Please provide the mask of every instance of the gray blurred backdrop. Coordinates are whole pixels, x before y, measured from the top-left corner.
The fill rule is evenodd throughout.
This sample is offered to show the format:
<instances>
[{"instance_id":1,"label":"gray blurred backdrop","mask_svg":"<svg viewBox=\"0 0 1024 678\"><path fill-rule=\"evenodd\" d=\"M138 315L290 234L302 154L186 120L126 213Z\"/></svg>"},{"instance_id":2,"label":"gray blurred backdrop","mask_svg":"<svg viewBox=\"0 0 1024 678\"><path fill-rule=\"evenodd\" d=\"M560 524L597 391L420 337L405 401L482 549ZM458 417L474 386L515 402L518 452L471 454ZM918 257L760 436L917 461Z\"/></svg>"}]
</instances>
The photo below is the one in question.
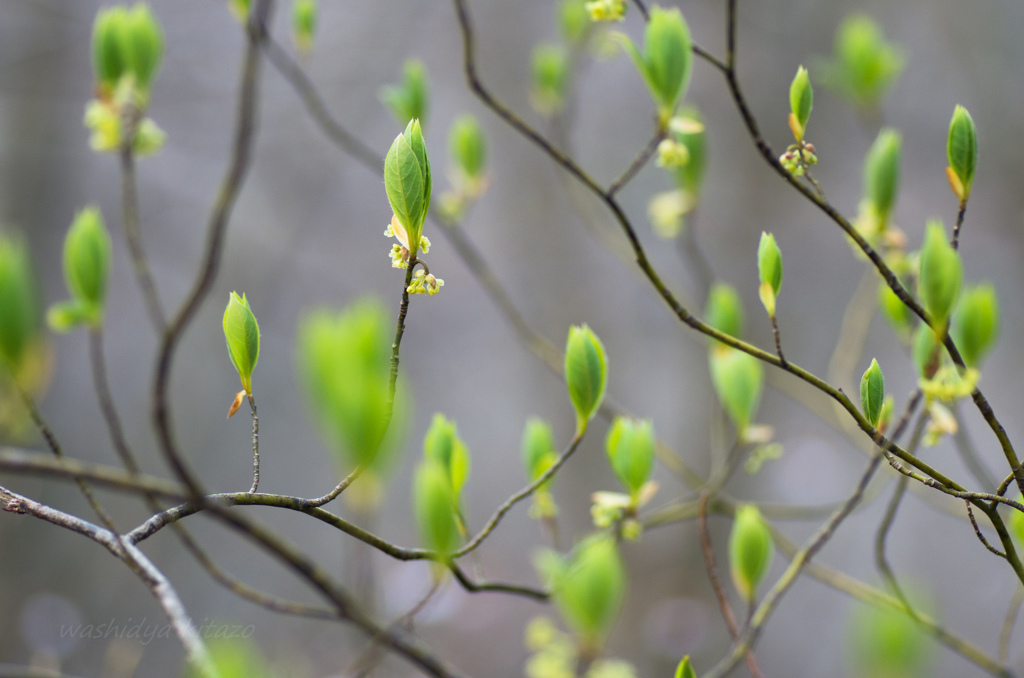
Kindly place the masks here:
<instances>
[{"instance_id":1,"label":"gray blurred backdrop","mask_svg":"<svg viewBox=\"0 0 1024 678\"><path fill-rule=\"evenodd\" d=\"M448 126L459 113L476 113L489 137L491 189L469 213L465 227L532 325L561 346L570 324L588 322L601 337L610 355L609 394L634 413L652 418L659 436L703 473L708 467L714 413L704 343L677 322L637 272L591 236L596 229L621 252L626 244L599 203L562 182L561 169L475 101L461 72L461 44L451 3L434 0L324 0L316 46L305 64L337 118L383 157L399 128L377 98L380 86L398 80L404 59L417 55L429 69L432 99L427 135L441 189ZM390 269L383 230L391 215L381 179L326 142L285 80L265 67L253 164L231 222L221 277L178 351L171 392L179 443L210 489L244 490L250 479L249 420L223 416L239 384L225 352L220 317L230 290L246 291L261 324L264 343L254 383L261 413L262 490L309 496L323 494L340 474L311 424L295 374L295 327L304 310L376 294L397 311L401 272ZM1010 0L969 2L764 0L740 2L739 71L753 110L777 152L789 143L787 90L795 69L831 52L833 30L847 13L870 13L908 53L907 69L885 104L885 121L904 132L902 189L895 218L916 249L927 217L954 218L956 206L944 176L946 128L955 103L967 105L978 125L981 157L962 243L967 281L993 280L1003 305L1002 341L988 361L982 385L1013 439L1024 440L1020 415L1022 247L1024 4ZM113 387L130 439L148 471L165 474L149 424L150 377L155 344L121 237L117 159L90 153L82 115L93 88L88 46L97 1L5 0L0 5L0 222L27 233L47 304L64 297L60 246L75 211L90 202L101 206L115 239L106 346ZM376 529L397 544L417 545L407 491L423 433L436 410L455 420L474 457L465 499L470 524L479 527L500 501L523 484L518 441L528 416L550 420L561 443L570 438L574 417L563 383L522 347L443 237L429 228L431 270L447 281L441 295L413 299L400 365L417 401L404 463L393 478ZM779 311L787 358L824 375L846 305L865 269L836 226L783 183L755 153L718 73L698 60L688 97L708 122L710 168L696 234L718 276L742 291L751 341L770 347L771 330L757 300L755 254L760 231L773 230L786 258L785 284ZM176 309L195 275L206 220L229 150L243 35L222 0L153 0L166 34L166 58L153 94L151 115L169 135L164 151L139 163L142 232L165 308ZM58 639L53 628L72 621L161 627L164 616L141 584L93 543L30 518L2 514L0 518L0 663L28 663L35 654L56 649L66 672L81 676L115 675L138 659L135 676L180 676L181 649L174 639ZM624 549L632 584L610 651L636 663L642 676L668 676L684 651L705 669L729 646L703 570L695 527L690 523L655 529ZM955 501L923 501L917 493L906 500L889 540L891 562L912 588L928 594L945 623L993 653L1014 583L1010 568L981 548ZM194 620L250 625L280 676L338 676L363 643L348 627L271 615L216 586L168 533L144 546L177 586ZM772 425L786 453L751 479L740 471L729 490L743 498L815 505L848 495L866 460L861 450L779 390L796 387L789 376L772 374L757 421ZM451 586L424 614L418 630L439 655L478 676L522 676L524 624L533 616L554 611L515 597L467 594ZM653 106L629 59L622 55L586 66L577 87L577 117L570 136L577 160L604 184L619 174L650 136ZM778 609L757 649L767 676L840 676L851 600L811 580L800 580ZM472 0L481 75L501 99L546 131L528 104L530 52L535 43L557 39L553 0ZM392 618L416 601L428 581L424 563L398 564L306 517L280 510L250 508L348 583L355 558L371 558L378 580L376 607L381 617ZM116 463L92 393L84 333L55 336L56 370L41 407L71 455L95 462ZM820 154L816 173L834 203L852 217L861 194L861 161L871 139L849 108L819 86L809 134ZM556 483L564 534L580 537L589 527L589 492L617 488L604 457L601 421ZM278 595L313 600L306 587L238 537L203 517L188 522L227 570ZM531 554L545 537L523 508L514 511L479 553L489 578L534 583ZM674 247L654 238L646 218L647 199L670 184L653 165L622 193L622 200L665 280L690 299L694 280ZM818 558L876 585L870 544L891 486L848 521ZM913 369L888 327L875 317L856 375L876 356L898 398L914 387ZM723 55L723 2L690 0L680 4L698 43ZM90 514L69 483L0 475L5 486L86 517ZM974 409L967 408L966 425L988 464L1002 477L999 448ZM935 644L934 678L981 675L975 667ZM145 518L141 501L104 494L124 525ZM941 470L968 477L949 443L926 452ZM686 495L686 488L660 467L657 506ZM729 522L714 516L711 523L722 562ZM275 12L274 34L287 42L289 2ZM803 540L816 523L781 523L792 539ZM391 659L380 675L411 676L408 665ZM621 29L640 39L641 18L632 10ZM1024 668L1023 631L1014 636L1013 665Z\"/></svg>"}]
</instances>

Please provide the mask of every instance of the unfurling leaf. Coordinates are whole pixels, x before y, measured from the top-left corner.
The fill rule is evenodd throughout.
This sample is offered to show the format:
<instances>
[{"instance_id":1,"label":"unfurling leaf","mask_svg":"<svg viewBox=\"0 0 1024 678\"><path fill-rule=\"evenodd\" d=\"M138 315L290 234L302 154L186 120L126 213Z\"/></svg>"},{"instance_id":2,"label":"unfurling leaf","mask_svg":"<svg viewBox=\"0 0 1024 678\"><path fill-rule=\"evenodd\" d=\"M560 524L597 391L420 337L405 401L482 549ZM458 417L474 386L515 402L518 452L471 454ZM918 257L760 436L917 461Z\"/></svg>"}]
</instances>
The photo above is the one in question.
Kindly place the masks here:
<instances>
[{"instance_id":1,"label":"unfurling leaf","mask_svg":"<svg viewBox=\"0 0 1024 678\"><path fill-rule=\"evenodd\" d=\"M590 420L596 413L603 398L607 382L607 356L603 346L599 339L587 325L571 327L568 336L565 357L565 375L570 397L577 414L577 434L582 434Z\"/></svg>"},{"instance_id":2,"label":"unfurling leaf","mask_svg":"<svg viewBox=\"0 0 1024 678\"><path fill-rule=\"evenodd\" d=\"M246 394L252 394L251 376L259 358L260 340L259 327L245 295L239 297L236 292L232 292L223 317L223 327L230 358L239 375Z\"/></svg>"},{"instance_id":3,"label":"unfurling leaf","mask_svg":"<svg viewBox=\"0 0 1024 678\"><path fill-rule=\"evenodd\" d=\"M769 529L755 505L744 505L737 510L730 537L729 548L730 568L734 585L742 597L748 602L755 600L757 587L769 570L774 555L774 543Z\"/></svg>"},{"instance_id":4,"label":"unfurling leaf","mask_svg":"<svg viewBox=\"0 0 1024 678\"><path fill-rule=\"evenodd\" d=\"M872 359L871 364L862 377L860 385L860 393L863 413L870 424L875 428L879 425L885 394L884 377L881 369L876 360Z\"/></svg>"}]
</instances>

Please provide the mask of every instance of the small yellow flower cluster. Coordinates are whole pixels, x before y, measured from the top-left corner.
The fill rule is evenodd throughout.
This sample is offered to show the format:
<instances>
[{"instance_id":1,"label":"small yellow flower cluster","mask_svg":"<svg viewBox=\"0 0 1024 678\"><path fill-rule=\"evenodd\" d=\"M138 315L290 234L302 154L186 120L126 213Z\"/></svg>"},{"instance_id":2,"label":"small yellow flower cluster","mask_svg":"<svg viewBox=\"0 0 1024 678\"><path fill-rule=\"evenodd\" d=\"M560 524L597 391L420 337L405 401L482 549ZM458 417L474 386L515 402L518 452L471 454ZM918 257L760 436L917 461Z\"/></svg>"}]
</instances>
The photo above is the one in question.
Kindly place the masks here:
<instances>
[{"instance_id":1,"label":"small yellow flower cluster","mask_svg":"<svg viewBox=\"0 0 1024 678\"><path fill-rule=\"evenodd\" d=\"M593 0L586 3L585 7L592 21L599 22L615 22L623 20L626 9L626 4L625 0Z\"/></svg>"},{"instance_id":2,"label":"small yellow flower cluster","mask_svg":"<svg viewBox=\"0 0 1024 678\"><path fill-rule=\"evenodd\" d=\"M406 290L410 294L427 294L431 296L437 293L440 287L444 286L444 281L430 274L426 274L423 270L418 270L414 275L413 280Z\"/></svg>"},{"instance_id":3,"label":"small yellow flower cluster","mask_svg":"<svg viewBox=\"0 0 1024 678\"><path fill-rule=\"evenodd\" d=\"M87 104L84 119L85 127L91 131L90 144L92 150L98 153L117 152L123 143L123 120L128 106L137 106L132 100L137 97L131 77L123 78L111 97L94 99ZM163 147L166 135L151 118L146 117L137 122L133 144L133 150L138 157L153 155Z\"/></svg>"},{"instance_id":4,"label":"small yellow flower cluster","mask_svg":"<svg viewBox=\"0 0 1024 678\"><path fill-rule=\"evenodd\" d=\"M674 139L664 139L659 144L657 148L657 158L656 162L657 166L669 169L674 169L682 167L689 163L690 157L689 150L686 145Z\"/></svg>"}]
</instances>

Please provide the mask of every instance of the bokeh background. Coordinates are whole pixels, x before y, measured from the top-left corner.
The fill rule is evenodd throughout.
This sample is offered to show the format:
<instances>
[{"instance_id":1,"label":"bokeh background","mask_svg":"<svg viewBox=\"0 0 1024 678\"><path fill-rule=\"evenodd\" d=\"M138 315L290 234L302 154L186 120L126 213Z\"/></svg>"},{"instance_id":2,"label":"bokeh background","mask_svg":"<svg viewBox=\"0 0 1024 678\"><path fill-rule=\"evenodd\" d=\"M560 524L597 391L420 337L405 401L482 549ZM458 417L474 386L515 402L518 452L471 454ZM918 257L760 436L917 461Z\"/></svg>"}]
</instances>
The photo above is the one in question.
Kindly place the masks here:
<instances>
[{"instance_id":1,"label":"bokeh background","mask_svg":"<svg viewBox=\"0 0 1024 678\"><path fill-rule=\"evenodd\" d=\"M571 324L586 322L601 336L610 355L609 395L637 415L652 418L659 436L699 471L707 471L718 425L703 342L674 319L629 261L625 240L597 201L569 183L558 167L479 104L465 87L456 19L450 3L424 0L324 0L316 46L304 64L337 118L383 157L399 127L379 100L380 87L398 80L404 59L421 57L429 72L432 102L426 131L439 187L443 189L447 127L460 113L476 113L488 135L491 188L468 214L465 227L531 325L560 346ZM390 217L382 180L326 141L279 73L263 69L258 135L251 170L231 220L224 261L215 289L181 344L173 375L173 410L179 443L210 488L243 491L250 483L249 420L223 416L239 384L224 349L220 318L230 290L246 291L260 322L264 342L254 384L261 412L262 489L305 496L324 494L342 473L315 432L296 376L295 327L306 310L375 295L397 312L401 273L389 267L384 228ZM993 281L1002 300L1002 340L989 359L981 384L1013 439L1021 440L1022 224L1024 6L1011 0L970 2L766 0L740 3L739 73L755 115L776 150L789 144L787 87L798 64L813 66L830 53L835 27L851 11L872 15L908 55L906 70L884 105L884 119L904 134L902 188L895 217L915 248L929 216L953 221L956 205L944 177L946 128L955 103L966 104L978 125L981 156L962 243L967 282ZM150 472L165 474L150 427L149 392L155 344L120 233L117 159L90 153L81 115L93 89L88 44L98 1L9 0L0 4L0 222L27 235L46 303L64 298L60 247L75 210L99 204L115 236L106 348L114 392L132 444ZM524 484L518 442L527 417L541 415L566 442L575 419L563 384L522 346L444 238L429 225L431 270L447 281L441 295L413 299L400 365L416 404L404 461L391 480L374 528L400 545L418 544L408 497L411 469L434 411L454 419L474 458L465 498L470 524L479 527L500 501ZM825 374L845 309L866 268L833 224L770 171L751 145L719 73L698 60L688 98L708 122L709 172L695 234L717 276L742 291L751 341L770 347L771 330L757 300L755 251L761 230L775 232L787 266L779 314L787 358ZM153 0L168 46L149 113L169 135L163 152L139 163L142 233L165 308L180 304L196 271L207 215L227 160L244 34L221 0ZM139 581L92 543L28 517L0 515L0 663L24 664L54 652L67 673L80 676L179 676L182 652L174 639L60 639L54 629L69 623L163 626L164 616ZM641 676L668 676L684 651L708 668L729 646L705 577L694 525L657 527L623 549L630 573L630 594L609 651L636 663ZM890 560L907 585L929 598L945 623L992 653L1015 582L1007 565L981 548L956 502L915 494L906 499L890 537ZM786 452L752 478L740 472L728 488L738 498L813 505L849 494L866 460L862 450L798 401L822 402L785 375L771 374L757 421L773 426ZM195 621L251 625L261 649L281 676L337 676L366 642L345 626L274 616L215 585L168 533L145 543L146 551L175 583ZM575 116L567 138L578 161L604 184L619 174L651 135L653 106L630 61L623 54L586 63L575 85ZM524 624L552 609L501 594L468 595L451 585L422 615L417 629L438 654L476 676L522 676ZM799 581L777 610L757 648L766 675L842 676L851 599L809 579ZM544 131L549 127L529 106L530 51L536 43L558 39L553 0L472 1L481 76L501 99ZM350 584L358 561L373 563L377 614L393 619L427 588L428 566L394 562L312 520L281 510L250 508L246 512L265 520ZM84 334L54 336L56 363L42 409L70 454L90 461L116 463L92 392ZM820 153L816 174L833 202L852 217L861 193L861 162L873 136L842 101L818 86L809 135ZM601 445L607 424L600 421L555 485L566 539L587 533L591 491L616 488ZM226 570L277 595L313 600L303 584L223 527L200 517L188 522ZM620 196L656 266L685 299L697 294L689 262L651 232L645 206L670 180L652 164ZM513 512L478 553L488 578L534 583L531 553L546 539L523 507ZM871 544L895 473L882 470L890 485L847 521L818 558L877 586ZM891 331L876 315L843 386L849 393L873 355L897 398L914 388L913 368ZM696 41L715 54L724 54L722 1L679 1ZM90 514L71 484L0 474L4 486L83 516ZM1005 476L998 447L975 411L964 407L966 427L992 470ZM935 644L931 677L981 676L978 669ZM954 478L968 477L950 443L924 453ZM138 500L103 494L125 526L146 517ZM692 494L663 467L655 507ZM279 3L272 30L287 43L289 3ZM795 540L807 538L816 522L778 523ZM710 519L722 562L729 521ZM412 676L411 667L389 659L378 675ZM1024 668L1023 632L1015 634L1010 665ZM632 10L620 29L640 39L641 17Z\"/></svg>"}]
</instances>

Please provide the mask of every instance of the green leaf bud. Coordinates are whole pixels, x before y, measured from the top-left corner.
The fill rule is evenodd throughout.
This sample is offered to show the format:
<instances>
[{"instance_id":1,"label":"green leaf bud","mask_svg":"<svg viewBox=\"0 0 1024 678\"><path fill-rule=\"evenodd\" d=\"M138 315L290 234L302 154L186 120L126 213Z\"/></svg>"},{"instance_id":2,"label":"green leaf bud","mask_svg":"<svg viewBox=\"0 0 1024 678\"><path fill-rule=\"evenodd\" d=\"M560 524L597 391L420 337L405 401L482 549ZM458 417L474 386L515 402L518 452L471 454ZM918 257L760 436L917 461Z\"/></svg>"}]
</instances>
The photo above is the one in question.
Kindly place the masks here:
<instances>
[{"instance_id":1,"label":"green leaf bud","mask_svg":"<svg viewBox=\"0 0 1024 678\"><path fill-rule=\"evenodd\" d=\"M444 468L436 460L426 459L417 467L413 491L413 503L416 519L424 546L447 556L459 548L460 535L456 510L457 505L448 476Z\"/></svg>"},{"instance_id":2,"label":"green leaf bud","mask_svg":"<svg viewBox=\"0 0 1024 678\"><path fill-rule=\"evenodd\" d=\"M6 361L12 372L17 372L28 349L38 333L38 314L36 290L27 248L20 239L0 235L0 358Z\"/></svg>"},{"instance_id":3,"label":"green leaf bud","mask_svg":"<svg viewBox=\"0 0 1024 678\"><path fill-rule=\"evenodd\" d=\"M527 423L524 430L521 444L522 458L526 474L530 482L534 481L550 468L557 460L558 454L550 426L545 422L537 418L531 418Z\"/></svg>"},{"instance_id":4,"label":"green leaf bud","mask_svg":"<svg viewBox=\"0 0 1024 678\"><path fill-rule=\"evenodd\" d=\"M692 70L692 43L689 30L683 17L677 8L665 9L655 6L651 10L645 34L645 54L640 54L639 50L626 38L622 38L622 43L632 58L659 109L659 114L662 124L666 124L686 91Z\"/></svg>"},{"instance_id":5,"label":"green leaf bud","mask_svg":"<svg viewBox=\"0 0 1024 678\"><path fill-rule=\"evenodd\" d=\"M79 300L74 299L55 303L47 311L46 320L51 329L59 333L67 333L82 325L92 322L91 309L86 306Z\"/></svg>"},{"instance_id":6,"label":"green leaf bud","mask_svg":"<svg viewBox=\"0 0 1024 678\"><path fill-rule=\"evenodd\" d=\"M464 115L455 120L449 132L449 149L453 160L458 168L466 177L471 179L479 177L483 173L486 162L486 140L475 117L471 115Z\"/></svg>"},{"instance_id":7,"label":"green leaf bud","mask_svg":"<svg viewBox=\"0 0 1024 678\"><path fill-rule=\"evenodd\" d=\"M567 44L578 44L585 37L590 24L590 20L586 8L586 0L562 0L558 6L559 25L562 37Z\"/></svg>"},{"instance_id":8,"label":"green leaf bud","mask_svg":"<svg viewBox=\"0 0 1024 678\"><path fill-rule=\"evenodd\" d=\"M678 665L675 674L675 678L697 678L696 673L691 664L689 655L685 655Z\"/></svg>"},{"instance_id":9,"label":"green leaf bud","mask_svg":"<svg viewBox=\"0 0 1024 678\"><path fill-rule=\"evenodd\" d=\"M913 359L919 375L926 379L931 379L938 369L941 359L941 342L935 331L927 323L920 323L913 336Z\"/></svg>"},{"instance_id":10,"label":"green leaf bud","mask_svg":"<svg viewBox=\"0 0 1024 678\"><path fill-rule=\"evenodd\" d=\"M626 584L625 572L614 539L603 534L593 536L581 542L567 560L558 567L552 567L548 577L554 602L570 627L586 642L597 646L609 632L616 621L624 596Z\"/></svg>"},{"instance_id":11,"label":"green leaf bud","mask_svg":"<svg viewBox=\"0 0 1024 678\"><path fill-rule=\"evenodd\" d=\"M964 290L957 309L953 317L951 330L956 344L967 367L978 367L993 346L999 334L999 306L994 287L990 284L982 284Z\"/></svg>"},{"instance_id":12,"label":"green leaf bud","mask_svg":"<svg viewBox=\"0 0 1024 678\"><path fill-rule=\"evenodd\" d=\"M135 76L136 84L142 93L147 93L161 66L164 47L164 39L161 27L145 3L139 3L126 12L126 23L124 51L126 65Z\"/></svg>"},{"instance_id":13,"label":"green leaf bud","mask_svg":"<svg viewBox=\"0 0 1024 678\"><path fill-rule=\"evenodd\" d=\"M382 89L381 98L384 104L388 107L399 124L406 125L413 120L418 120L424 125L428 114L429 98L426 70L422 62L413 58L405 62L402 82L398 85L387 86Z\"/></svg>"},{"instance_id":14,"label":"green leaf bud","mask_svg":"<svg viewBox=\"0 0 1024 678\"><path fill-rule=\"evenodd\" d=\"M111 254L111 241L99 209L94 207L90 207L78 212L67 234L64 245L64 271L67 287L86 315L85 321L95 325L102 322L107 280Z\"/></svg>"},{"instance_id":15,"label":"green leaf bud","mask_svg":"<svg viewBox=\"0 0 1024 678\"><path fill-rule=\"evenodd\" d=\"M712 285L709 294L705 312L705 322L719 331L734 337L741 337L743 333L744 317L743 306L738 294L734 288L726 284L717 283Z\"/></svg>"},{"instance_id":16,"label":"green leaf bud","mask_svg":"<svg viewBox=\"0 0 1024 678\"><path fill-rule=\"evenodd\" d=\"M428 213L432 188L431 170L419 120L413 119L393 143L385 159L384 178L388 199L393 211L405 233L407 241L402 243L414 257L418 249L423 225Z\"/></svg>"},{"instance_id":17,"label":"green leaf bud","mask_svg":"<svg viewBox=\"0 0 1024 678\"><path fill-rule=\"evenodd\" d=\"M92 46L93 65L100 95L107 98L112 94L119 80L128 68L124 47L127 29L127 10L120 6L101 9L97 14L93 25Z\"/></svg>"},{"instance_id":18,"label":"green leaf bud","mask_svg":"<svg viewBox=\"0 0 1024 678\"><path fill-rule=\"evenodd\" d=\"M969 198L974 178L977 161L978 152L976 128L972 118L966 108L960 105L956 105L950 125L947 143L948 175L951 185L959 200L963 203Z\"/></svg>"},{"instance_id":19,"label":"green leaf bud","mask_svg":"<svg viewBox=\"0 0 1024 678\"><path fill-rule=\"evenodd\" d=\"M807 70L801 65L791 84L789 95L792 116L790 125L795 137L798 142L803 140L813 103L813 92Z\"/></svg>"},{"instance_id":20,"label":"green leaf bud","mask_svg":"<svg viewBox=\"0 0 1024 678\"><path fill-rule=\"evenodd\" d=\"M612 468L621 483L628 491L631 498L635 501L641 489L649 480L653 467L655 451L655 441L652 422L648 420L638 421L618 416L609 430L606 439L606 451Z\"/></svg>"},{"instance_id":21,"label":"green leaf bud","mask_svg":"<svg viewBox=\"0 0 1024 678\"><path fill-rule=\"evenodd\" d=\"M755 599L757 587L768 572L774 555L774 545L770 530L755 505L743 505L737 511L730 535L729 548L730 568L734 585L744 600L750 602Z\"/></svg>"},{"instance_id":22,"label":"green leaf bud","mask_svg":"<svg viewBox=\"0 0 1024 678\"><path fill-rule=\"evenodd\" d=\"M879 285L878 303L884 317L897 334L904 335L911 330L914 316L911 311L887 284Z\"/></svg>"},{"instance_id":23,"label":"green leaf bud","mask_svg":"<svg viewBox=\"0 0 1024 678\"><path fill-rule=\"evenodd\" d=\"M826 81L832 88L862 111L875 111L901 73L905 63L905 57L897 46L886 42L880 28L868 16L854 15L846 18L840 26L836 34L834 50L835 54L834 60L826 69Z\"/></svg>"},{"instance_id":24,"label":"green leaf bud","mask_svg":"<svg viewBox=\"0 0 1024 678\"><path fill-rule=\"evenodd\" d=\"M722 405L742 435L752 422L758 407L764 379L763 368L759 360L741 351L725 346L715 346L710 351L709 358L712 381L717 395Z\"/></svg>"},{"instance_id":25,"label":"green leaf bud","mask_svg":"<svg viewBox=\"0 0 1024 678\"><path fill-rule=\"evenodd\" d=\"M237 292L232 292L223 317L223 328L230 358L239 375L246 394L252 394L251 376L259 358L260 340L259 327L245 295L239 297Z\"/></svg>"},{"instance_id":26,"label":"green leaf bud","mask_svg":"<svg viewBox=\"0 0 1024 678\"><path fill-rule=\"evenodd\" d=\"M389 389L391 346L392 340L389 313L379 301L367 299L351 305L339 314L327 310L313 313L301 322L297 344L301 376L313 414L347 475L353 465L381 467L391 459L389 453L400 448L406 416L404 389L397 389L393 410L389 410Z\"/></svg>"},{"instance_id":27,"label":"green leaf bud","mask_svg":"<svg viewBox=\"0 0 1024 678\"><path fill-rule=\"evenodd\" d=\"M923 305L931 318L932 327L943 337L945 333L947 322L955 306L961 289L962 279L962 263L958 253L947 240L946 233L941 222L933 219L927 225L924 242L920 254L919 294Z\"/></svg>"},{"instance_id":28,"label":"green leaf bud","mask_svg":"<svg viewBox=\"0 0 1024 678\"><path fill-rule=\"evenodd\" d=\"M758 267L760 283L759 293L762 302L766 310L771 317L775 317L776 299L781 287L783 272L781 252L773 235L762 231L758 251Z\"/></svg>"},{"instance_id":29,"label":"green leaf bud","mask_svg":"<svg viewBox=\"0 0 1024 678\"><path fill-rule=\"evenodd\" d=\"M855 669L853 675L859 678L908 677L926 675L924 669L931 651L929 641L913 618L901 609L895 609L886 605L863 605L854 610L847 653Z\"/></svg>"},{"instance_id":30,"label":"green leaf bud","mask_svg":"<svg viewBox=\"0 0 1024 678\"><path fill-rule=\"evenodd\" d=\"M585 324L581 326L572 326L569 331L565 354L565 376L570 397L577 414L577 434L581 435L597 411L603 399L607 381L607 355L602 343L589 327Z\"/></svg>"},{"instance_id":31,"label":"green leaf bud","mask_svg":"<svg viewBox=\"0 0 1024 678\"><path fill-rule=\"evenodd\" d=\"M292 32L293 40L297 50L301 52L309 52L312 48L317 26L318 7L316 0L294 0L292 8Z\"/></svg>"},{"instance_id":32,"label":"green leaf bud","mask_svg":"<svg viewBox=\"0 0 1024 678\"><path fill-rule=\"evenodd\" d=\"M860 394L863 413L870 424L874 427L878 426L880 419L885 395L884 376L877 360L873 359L870 365L863 375L860 384Z\"/></svg>"},{"instance_id":33,"label":"green leaf bud","mask_svg":"<svg viewBox=\"0 0 1024 678\"><path fill-rule=\"evenodd\" d=\"M457 502L468 477L470 468L470 458L468 449L457 433L457 428L454 422L449 421L443 414L437 413L434 417L431 425L424 439L424 457L438 463L448 476L452 489L453 496Z\"/></svg>"},{"instance_id":34,"label":"green leaf bud","mask_svg":"<svg viewBox=\"0 0 1024 678\"><path fill-rule=\"evenodd\" d=\"M554 115L561 110L569 80L569 61L567 53L560 45L537 45L532 51L531 62L532 83L530 97L531 104L538 113L547 116Z\"/></svg>"},{"instance_id":35,"label":"green leaf bud","mask_svg":"<svg viewBox=\"0 0 1024 678\"><path fill-rule=\"evenodd\" d=\"M869 150L865 160L864 171L864 187L865 196L874 206L879 219L883 225L888 223L889 217L895 205L898 194L900 175L901 151L901 135L894 130L886 128L881 131Z\"/></svg>"}]
</instances>

